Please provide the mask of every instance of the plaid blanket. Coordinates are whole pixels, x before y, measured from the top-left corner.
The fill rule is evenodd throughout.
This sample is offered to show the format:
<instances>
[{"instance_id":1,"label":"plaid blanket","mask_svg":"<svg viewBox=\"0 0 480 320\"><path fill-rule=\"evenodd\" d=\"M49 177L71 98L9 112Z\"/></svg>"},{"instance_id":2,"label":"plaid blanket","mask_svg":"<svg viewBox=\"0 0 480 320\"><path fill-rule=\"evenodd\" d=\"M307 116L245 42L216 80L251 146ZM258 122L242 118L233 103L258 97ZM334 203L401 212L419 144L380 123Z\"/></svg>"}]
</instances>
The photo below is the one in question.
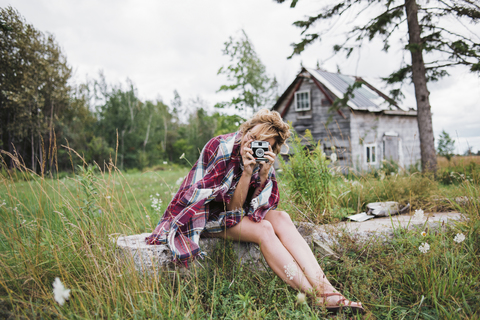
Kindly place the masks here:
<instances>
[{"instance_id":1,"label":"plaid blanket","mask_svg":"<svg viewBox=\"0 0 480 320\"><path fill-rule=\"evenodd\" d=\"M270 171L267 180L260 186L259 165L254 170L250 184L250 190L242 210L227 212L225 206L233 195L236 184L243 168L240 152L241 136L240 132L217 136L210 140L203 149L199 158L183 182L167 208L161 220L151 235L145 239L147 244L168 244L173 256L173 261L182 263L188 267L188 263L198 256L202 257L206 254L200 250L199 244L200 234L205 228L211 214L217 222L221 222L222 228L209 228L209 232L220 231L224 228L232 227L239 222L245 213L253 222L260 222L268 211L276 208L279 201L279 194L273 166ZM261 191L258 196L252 199L253 190L259 186Z\"/></svg>"}]
</instances>

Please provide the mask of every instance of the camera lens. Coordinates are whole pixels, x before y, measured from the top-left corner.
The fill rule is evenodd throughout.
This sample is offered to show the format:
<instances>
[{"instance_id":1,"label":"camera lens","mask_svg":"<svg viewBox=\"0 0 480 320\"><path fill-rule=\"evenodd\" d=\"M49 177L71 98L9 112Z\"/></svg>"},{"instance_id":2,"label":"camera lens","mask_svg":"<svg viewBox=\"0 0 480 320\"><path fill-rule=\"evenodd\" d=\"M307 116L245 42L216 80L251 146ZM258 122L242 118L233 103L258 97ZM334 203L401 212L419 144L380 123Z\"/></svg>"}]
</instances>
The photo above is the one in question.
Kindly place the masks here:
<instances>
[{"instance_id":1,"label":"camera lens","mask_svg":"<svg viewBox=\"0 0 480 320\"><path fill-rule=\"evenodd\" d=\"M255 153L257 157L263 157L264 155L264 150L262 149L257 149Z\"/></svg>"}]
</instances>

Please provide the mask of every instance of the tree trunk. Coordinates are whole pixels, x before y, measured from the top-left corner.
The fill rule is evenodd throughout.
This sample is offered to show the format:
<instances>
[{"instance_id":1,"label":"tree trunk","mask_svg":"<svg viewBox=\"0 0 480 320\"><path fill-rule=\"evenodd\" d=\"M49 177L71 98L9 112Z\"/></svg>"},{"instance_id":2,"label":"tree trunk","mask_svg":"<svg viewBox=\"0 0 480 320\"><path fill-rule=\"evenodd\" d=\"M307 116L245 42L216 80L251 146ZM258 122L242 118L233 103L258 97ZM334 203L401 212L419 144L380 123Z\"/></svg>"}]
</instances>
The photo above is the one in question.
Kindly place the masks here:
<instances>
[{"instance_id":1,"label":"tree trunk","mask_svg":"<svg viewBox=\"0 0 480 320\"><path fill-rule=\"evenodd\" d=\"M121 160L120 167L122 171L124 167L124 152L125 154L124 147L124 138L125 130L126 129L122 130L121 135L121 143L122 147L121 156Z\"/></svg>"},{"instance_id":2,"label":"tree trunk","mask_svg":"<svg viewBox=\"0 0 480 320\"><path fill-rule=\"evenodd\" d=\"M145 149L148 142L150 128L153 115L152 113L149 118L148 127L147 125L146 135L143 145L143 152L145 152Z\"/></svg>"},{"instance_id":3,"label":"tree trunk","mask_svg":"<svg viewBox=\"0 0 480 320\"><path fill-rule=\"evenodd\" d=\"M36 172L35 160L35 156L34 139L34 132L32 128L31 133L31 167L33 172Z\"/></svg>"},{"instance_id":4,"label":"tree trunk","mask_svg":"<svg viewBox=\"0 0 480 320\"><path fill-rule=\"evenodd\" d=\"M421 159L423 172L431 171L436 172L437 163L435 150L432 120L431 107L429 101L429 92L427 88L427 83L425 65L423 58L423 45L421 37L421 29L418 20L418 8L416 0L405 0L405 7L407 18L409 38L409 44L412 60L412 79L414 84L417 107L417 116L420 139Z\"/></svg>"}]
</instances>

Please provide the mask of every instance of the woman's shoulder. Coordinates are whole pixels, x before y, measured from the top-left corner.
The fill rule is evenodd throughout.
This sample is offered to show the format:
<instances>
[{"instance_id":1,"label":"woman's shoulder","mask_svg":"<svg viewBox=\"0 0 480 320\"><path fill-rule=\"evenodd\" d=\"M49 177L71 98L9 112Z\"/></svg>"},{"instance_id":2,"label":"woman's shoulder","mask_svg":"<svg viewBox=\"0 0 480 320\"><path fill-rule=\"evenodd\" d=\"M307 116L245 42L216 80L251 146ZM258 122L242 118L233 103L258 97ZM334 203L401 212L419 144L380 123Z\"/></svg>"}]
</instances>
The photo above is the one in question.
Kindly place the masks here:
<instances>
[{"instance_id":1,"label":"woman's shoulder","mask_svg":"<svg viewBox=\"0 0 480 320\"><path fill-rule=\"evenodd\" d=\"M230 133L214 137L208 141L204 148L208 153L213 154L218 153L216 152L220 149L218 148L222 149L222 153L227 153L231 152L236 141L238 137L238 132L232 132L234 133Z\"/></svg>"}]
</instances>

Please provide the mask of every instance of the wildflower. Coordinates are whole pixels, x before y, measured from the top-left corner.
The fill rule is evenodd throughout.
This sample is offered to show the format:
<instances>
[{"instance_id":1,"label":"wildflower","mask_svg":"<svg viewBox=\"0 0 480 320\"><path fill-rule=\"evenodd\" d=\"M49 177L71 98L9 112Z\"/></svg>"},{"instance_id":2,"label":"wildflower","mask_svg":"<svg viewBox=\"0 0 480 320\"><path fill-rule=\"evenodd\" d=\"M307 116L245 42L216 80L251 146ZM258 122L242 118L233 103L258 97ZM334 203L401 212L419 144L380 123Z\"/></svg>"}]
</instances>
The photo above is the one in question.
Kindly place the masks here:
<instances>
[{"instance_id":1,"label":"wildflower","mask_svg":"<svg viewBox=\"0 0 480 320\"><path fill-rule=\"evenodd\" d=\"M430 248L429 244L425 242L426 243L422 243L419 247L419 251L425 254L426 253L428 252Z\"/></svg>"},{"instance_id":2,"label":"wildflower","mask_svg":"<svg viewBox=\"0 0 480 320\"><path fill-rule=\"evenodd\" d=\"M107 196L106 199L111 199L111 196Z\"/></svg>"},{"instance_id":3,"label":"wildflower","mask_svg":"<svg viewBox=\"0 0 480 320\"><path fill-rule=\"evenodd\" d=\"M25 218L22 222L22 224L25 224L26 222Z\"/></svg>"},{"instance_id":4,"label":"wildflower","mask_svg":"<svg viewBox=\"0 0 480 320\"><path fill-rule=\"evenodd\" d=\"M167 161L163 161L163 164L166 165L169 163Z\"/></svg>"},{"instance_id":5,"label":"wildflower","mask_svg":"<svg viewBox=\"0 0 480 320\"><path fill-rule=\"evenodd\" d=\"M424 230L421 234L424 238L427 234Z\"/></svg>"},{"instance_id":6,"label":"wildflower","mask_svg":"<svg viewBox=\"0 0 480 320\"><path fill-rule=\"evenodd\" d=\"M179 159L184 159L185 157L185 153L182 153L182 154Z\"/></svg>"},{"instance_id":7,"label":"wildflower","mask_svg":"<svg viewBox=\"0 0 480 320\"><path fill-rule=\"evenodd\" d=\"M297 296L297 302L298 304L302 304L305 303L306 299L306 295L303 293L298 293Z\"/></svg>"},{"instance_id":8,"label":"wildflower","mask_svg":"<svg viewBox=\"0 0 480 320\"><path fill-rule=\"evenodd\" d=\"M151 206L154 210L155 212L160 213L161 211L162 200L161 199L159 193L156 193L156 197L155 197L152 195L150 195L150 199L152 203Z\"/></svg>"},{"instance_id":9,"label":"wildflower","mask_svg":"<svg viewBox=\"0 0 480 320\"><path fill-rule=\"evenodd\" d=\"M284 270L286 275L288 279L293 280L294 276L296 276L297 272L297 268L295 263L293 262L287 265L284 265Z\"/></svg>"},{"instance_id":10,"label":"wildflower","mask_svg":"<svg viewBox=\"0 0 480 320\"><path fill-rule=\"evenodd\" d=\"M413 218L416 220L423 220L424 218L424 211L421 209L417 209L419 210L415 210L415 213Z\"/></svg>"},{"instance_id":11,"label":"wildflower","mask_svg":"<svg viewBox=\"0 0 480 320\"><path fill-rule=\"evenodd\" d=\"M332 153L330 156L330 158L333 164L335 161L336 163L337 157L336 153Z\"/></svg>"},{"instance_id":12,"label":"wildflower","mask_svg":"<svg viewBox=\"0 0 480 320\"><path fill-rule=\"evenodd\" d=\"M146 218L149 219L150 218L149 215L146 215Z\"/></svg>"},{"instance_id":13,"label":"wildflower","mask_svg":"<svg viewBox=\"0 0 480 320\"><path fill-rule=\"evenodd\" d=\"M53 291L55 300L62 306L65 302L65 300L68 300L70 292L70 289L66 289L58 277L56 277L54 282L53 283Z\"/></svg>"},{"instance_id":14,"label":"wildflower","mask_svg":"<svg viewBox=\"0 0 480 320\"><path fill-rule=\"evenodd\" d=\"M458 243L460 243L464 241L465 239L465 235L462 233L457 233L453 240Z\"/></svg>"}]
</instances>

